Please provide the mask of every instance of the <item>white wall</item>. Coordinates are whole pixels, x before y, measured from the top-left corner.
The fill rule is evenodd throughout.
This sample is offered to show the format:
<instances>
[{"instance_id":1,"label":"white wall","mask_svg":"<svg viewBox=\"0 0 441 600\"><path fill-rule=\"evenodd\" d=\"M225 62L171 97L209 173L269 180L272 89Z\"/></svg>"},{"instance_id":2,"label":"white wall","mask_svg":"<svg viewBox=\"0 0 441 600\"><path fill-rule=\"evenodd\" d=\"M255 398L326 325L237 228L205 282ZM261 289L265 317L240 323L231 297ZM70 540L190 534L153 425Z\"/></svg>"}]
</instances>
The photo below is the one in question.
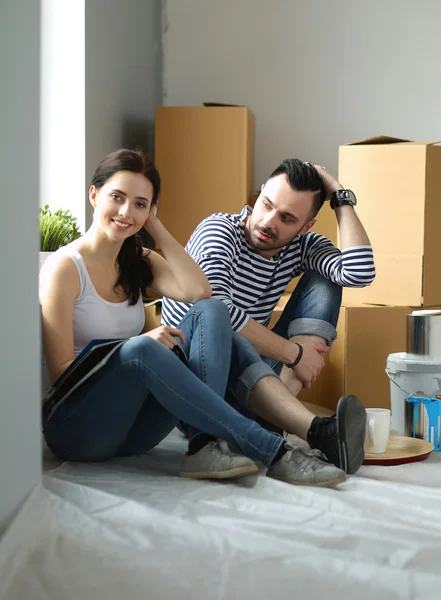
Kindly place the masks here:
<instances>
[{"instance_id":1,"label":"white wall","mask_svg":"<svg viewBox=\"0 0 441 600\"><path fill-rule=\"evenodd\" d=\"M55 0L43 0L41 7L41 125L40 156L41 160L40 173L40 202L43 206L48 204L52 210L70 209L77 220L82 232L85 226L85 206L84 201L85 177L85 0L77 0L70 2Z\"/></svg>"},{"instance_id":2,"label":"white wall","mask_svg":"<svg viewBox=\"0 0 441 600\"><path fill-rule=\"evenodd\" d=\"M441 66L439 44L439 31L441 20L441 1L435 0L165 0L164 42L164 105L194 105L206 100L249 105L256 115L256 187L261 184L282 158L293 156L314 161L336 171L339 144L381 134L420 140L441 139Z\"/></svg>"},{"instance_id":3,"label":"white wall","mask_svg":"<svg viewBox=\"0 0 441 600\"><path fill-rule=\"evenodd\" d=\"M161 40L161 0L77 0L70 2L63 0L45 0L42 4L42 76L41 203L55 209L68 208L77 217L82 231L90 222L90 208L86 193L92 175L98 163L106 154L123 146L140 146L152 155L153 149L153 127L155 106L161 103L162 83Z\"/></svg>"},{"instance_id":4,"label":"white wall","mask_svg":"<svg viewBox=\"0 0 441 600\"><path fill-rule=\"evenodd\" d=\"M39 100L40 4L34 0L23 0L9 3L7 9L1 11L0 24L0 78L2 82L0 124L2 142L0 146L0 169L2 217L0 221L0 240L2 292L0 296L0 380L1 384L0 451L0 528L6 524L34 486L39 483L41 475L40 410L40 352L37 280L39 169Z\"/></svg>"},{"instance_id":5,"label":"white wall","mask_svg":"<svg viewBox=\"0 0 441 600\"><path fill-rule=\"evenodd\" d=\"M86 78L86 180L88 184L99 162L106 154L124 146L134 147L139 146L152 156L155 106L161 104L162 96L161 4L159 0L86 0Z\"/></svg>"}]
</instances>

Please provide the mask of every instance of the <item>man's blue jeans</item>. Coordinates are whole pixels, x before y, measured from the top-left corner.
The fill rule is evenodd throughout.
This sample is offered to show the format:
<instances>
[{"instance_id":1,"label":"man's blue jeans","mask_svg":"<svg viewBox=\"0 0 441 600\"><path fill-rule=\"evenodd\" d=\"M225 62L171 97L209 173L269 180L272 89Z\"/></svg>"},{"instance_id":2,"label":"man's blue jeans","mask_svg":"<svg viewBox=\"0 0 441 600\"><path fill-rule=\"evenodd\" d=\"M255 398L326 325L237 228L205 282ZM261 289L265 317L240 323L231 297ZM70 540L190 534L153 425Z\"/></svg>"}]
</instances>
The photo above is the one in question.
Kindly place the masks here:
<instances>
[{"instance_id":1,"label":"man's blue jeans","mask_svg":"<svg viewBox=\"0 0 441 600\"><path fill-rule=\"evenodd\" d=\"M310 334L320 336L325 339L327 344L331 345L336 338L336 330L343 292L341 287L315 273L307 271L301 278L285 307L279 320L272 331L287 339L293 336ZM249 395L254 385L253 370L257 368L258 353L254 346L241 334L233 333L234 344L233 348L229 381L226 396L228 403L250 419L256 419L256 415L250 412L248 406ZM280 361L262 356L261 360L271 367L275 375L279 375L283 365Z\"/></svg>"},{"instance_id":2,"label":"man's blue jeans","mask_svg":"<svg viewBox=\"0 0 441 600\"><path fill-rule=\"evenodd\" d=\"M342 287L311 271L307 271L301 278L285 307L279 320L271 331L287 339L297 335L316 335L324 338L329 347L337 337L336 328L339 316L342 298ZM266 357L262 357L279 375L283 365L278 361Z\"/></svg>"}]
</instances>

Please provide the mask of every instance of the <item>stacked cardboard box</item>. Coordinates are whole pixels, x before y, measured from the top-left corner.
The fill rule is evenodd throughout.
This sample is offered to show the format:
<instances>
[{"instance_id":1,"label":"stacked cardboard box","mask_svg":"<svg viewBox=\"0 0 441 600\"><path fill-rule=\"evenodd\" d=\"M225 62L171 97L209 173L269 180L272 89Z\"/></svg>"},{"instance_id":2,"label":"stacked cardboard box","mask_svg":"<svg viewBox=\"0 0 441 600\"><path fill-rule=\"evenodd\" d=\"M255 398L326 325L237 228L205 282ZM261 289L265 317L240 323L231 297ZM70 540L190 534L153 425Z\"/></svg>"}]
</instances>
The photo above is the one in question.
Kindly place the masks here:
<instances>
[{"instance_id":1,"label":"stacked cardboard box","mask_svg":"<svg viewBox=\"0 0 441 600\"><path fill-rule=\"evenodd\" d=\"M439 229L441 225L441 201L440 186L441 160L441 145L437 143L426 143L408 142L394 138L380 137L353 144L342 146L339 153L339 180L347 187L354 190L359 200L357 212L370 237L375 253L377 276L375 282L364 290L346 290L345 297L349 302L421 306L435 305L441 303L441 293Z\"/></svg>"},{"instance_id":2,"label":"stacked cardboard box","mask_svg":"<svg viewBox=\"0 0 441 600\"><path fill-rule=\"evenodd\" d=\"M255 119L249 108L242 106L211 105L196 107L160 107L156 108L155 131L155 162L162 178L162 189L158 215L166 227L181 244L185 245L194 229L205 217L217 212L238 213L247 204L254 187L254 145Z\"/></svg>"},{"instance_id":3,"label":"stacked cardboard box","mask_svg":"<svg viewBox=\"0 0 441 600\"><path fill-rule=\"evenodd\" d=\"M357 212L373 244L377 274L375 282L370 287L359 289L345 289L338 327L338 339L326 360L326 367L312 388L301 392L301 399L334 408L339 397L345 393L356 393L368 407L390 407L390 385L385 371L387 355L405 350L406 314L414 308L441 306L441 249L438 239L438 229L441 224L441 195L439 189L439 174L441 170L441 145L437 143L420 143L385 137L378 137L340 147L338 180L346 187L354 191L358 199ZM326 221L337 235L335 217ZM273 321L279 316L286 300L282 300Z\"/></svg>"},{"instance_id":4,"label":"stacked cardboard box","mask_svg":"<svg viewBox=\"0 0 441 600\"><path fill-rule=\"evenodd\" d=\"M344 304L341 309L337 330L338 337L326 359L326 365L313 387L303 390L300 395L301 399L335 409L338 399L343 395L349 393L357 395L367 407L390 408L390 384L385 370L387 356L391 353L404 350L406 341L406 314L412 309L408 307L368 305L349 306Z\"/></svg>"}]
</instances>

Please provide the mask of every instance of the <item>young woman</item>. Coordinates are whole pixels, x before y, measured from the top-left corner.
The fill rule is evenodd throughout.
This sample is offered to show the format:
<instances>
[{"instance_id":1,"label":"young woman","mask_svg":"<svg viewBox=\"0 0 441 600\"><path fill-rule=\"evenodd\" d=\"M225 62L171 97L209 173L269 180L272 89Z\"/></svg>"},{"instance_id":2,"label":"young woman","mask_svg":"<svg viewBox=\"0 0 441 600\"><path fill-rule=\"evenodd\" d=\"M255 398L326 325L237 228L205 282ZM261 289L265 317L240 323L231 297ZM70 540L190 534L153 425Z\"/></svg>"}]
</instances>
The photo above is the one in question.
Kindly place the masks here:
<instances>
[{"instance_id":1,"label":"young woman","mask_svg":"<svg viewBox=\"0 0 441 600\"><path fill-rule=\"evenodd\" d=\"M228 310L222 302L210 299L211 288L203 272L164 227L155 215L161 185L158 172L141 152L122 149L105 157L94 174L89 191L89 198L94 210L93 223L84 236L54 253L46 262L40 274L40 300L42 308L44 347L50 378L54 383L92 339L123 338L129 340L114 353L105 366L84 383L53 413L43 406L43 432L50 449L62 459L80 461L100 461L114 457L141 454L154 447L165 438L180 420L209 435L199 434L191 439L180 475L197 478L222 478L257 472L256 459L267 465L269 475L292 483L332 486L346 479L343 471L321 459L319 452L290 446L280 437L264 429L232 408L224 399L229 375L233 340ZM145 320L142 295L147 286L162 295L193 304L178 329L163 325L151 331L143 331ZM144 227L155 240L163 255L144 249L136 234ZM189 368L171 351L178 342L189 358ZM240 356L245 370L261 359L250 354L250 358ZM269 375L263 367L261 377Z\"/></svg>"}]
</instances>

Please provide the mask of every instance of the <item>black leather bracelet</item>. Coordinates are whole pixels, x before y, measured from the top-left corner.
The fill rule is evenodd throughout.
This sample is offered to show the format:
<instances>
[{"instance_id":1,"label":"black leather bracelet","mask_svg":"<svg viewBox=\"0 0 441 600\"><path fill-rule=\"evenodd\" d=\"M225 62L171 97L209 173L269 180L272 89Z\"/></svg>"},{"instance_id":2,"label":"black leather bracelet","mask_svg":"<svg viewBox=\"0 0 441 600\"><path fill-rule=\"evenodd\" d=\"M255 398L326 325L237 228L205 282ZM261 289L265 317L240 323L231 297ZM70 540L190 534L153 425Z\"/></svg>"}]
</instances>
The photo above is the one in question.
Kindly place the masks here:
<instances>
[{"instance_id":1,"label":"black leather bracelet","mask_svg":"<svg viewBox=\"0 0 441 600\"><path fill-rule=\"evenodd\" d=\"M299 347L299 351L298 355L293 363L289 364L286 364L285 362L285 366L289 368L293 368L298 365L303 355L303 347L301 344L297 343L295 344Z\"/></svg>"}]
</instances>

